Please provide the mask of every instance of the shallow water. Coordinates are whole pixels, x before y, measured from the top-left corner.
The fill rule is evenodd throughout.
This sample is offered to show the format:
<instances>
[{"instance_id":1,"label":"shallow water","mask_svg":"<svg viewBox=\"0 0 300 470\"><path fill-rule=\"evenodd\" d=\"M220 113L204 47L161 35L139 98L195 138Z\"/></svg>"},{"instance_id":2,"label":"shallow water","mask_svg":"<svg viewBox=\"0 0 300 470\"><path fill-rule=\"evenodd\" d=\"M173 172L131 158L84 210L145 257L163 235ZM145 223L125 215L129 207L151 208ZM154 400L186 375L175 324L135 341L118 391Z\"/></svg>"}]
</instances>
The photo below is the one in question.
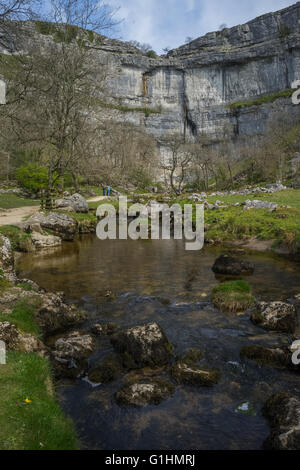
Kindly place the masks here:
<instances>
[{"instance_id":1,"label":"shallow water","mask_svg":"<svg viewBox=\"0 0 300 470\"><path fill-rule=\"evenodd\" d=\"M258 365L250 361L242 361L239 356L240 347L250 344L281 345L290 340L284 335L272 334L252 325L247 315L225 314L216 310L209 301L210 289L219 282L210 269L221 249L207 247L198 253L185 251L183 241L100 241L94 236L84 236L72 243L64 243L62 247L46 253L22 255L18 262L18 269L23 277L31 278L50 291L64 291L67 297L76 302L88 312L88 321L82 326L85 330L98 320L109 320L125 326L156 320L160 324L175 347L175 354L179 355L191 347L198 347L205 352L204 364L219 368L222 373L222 380L213 388L177 386L175 395L161 405L135 409L120 408L114 401L114 394L121 385L123 377L111 383L94 388L83 380L61 382L58 389L62 405L74 421L84 448L100 449L259 449L270 430L260 412L263 404L268 396L277 391L288 391L299 394L300 377L294 373ZM245 256L255 264L255 273L247 278L258 298L275 300L288 298L300 292L300 266L278 257L271 257L259 254ZM90 360L91 365L111 351L109 341L105 339ZM249 412L239 412L238 407L246 403ZM112 298L106 299L107 290L112 293ZM144 369L144 375L152 372Z\"/></svg>"}]
</instances>

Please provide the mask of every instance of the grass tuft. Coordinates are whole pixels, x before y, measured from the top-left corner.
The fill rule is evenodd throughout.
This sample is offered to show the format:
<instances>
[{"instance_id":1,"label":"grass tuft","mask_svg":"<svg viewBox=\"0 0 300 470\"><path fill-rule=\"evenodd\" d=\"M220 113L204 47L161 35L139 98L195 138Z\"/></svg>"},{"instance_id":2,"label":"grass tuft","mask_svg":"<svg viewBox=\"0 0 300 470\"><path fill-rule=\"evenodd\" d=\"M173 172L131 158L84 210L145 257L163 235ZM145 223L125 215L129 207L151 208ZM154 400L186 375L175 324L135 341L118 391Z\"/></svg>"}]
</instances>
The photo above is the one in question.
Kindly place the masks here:
<instances>
[{"instance_id":1,"label":"grass tuft","mask_svg":"<svg viewBox=\"0 0 300 470\"><path fill-rule=\"evenodd\" d=\"M251 287L247 282L242 280L232 281L225 282L213 288L212 293L212 300L214 304L218 309L226 311L233 312L243 311L247 309L254 304L255 300L251 293Z\"/></svg>"}]
</instances>

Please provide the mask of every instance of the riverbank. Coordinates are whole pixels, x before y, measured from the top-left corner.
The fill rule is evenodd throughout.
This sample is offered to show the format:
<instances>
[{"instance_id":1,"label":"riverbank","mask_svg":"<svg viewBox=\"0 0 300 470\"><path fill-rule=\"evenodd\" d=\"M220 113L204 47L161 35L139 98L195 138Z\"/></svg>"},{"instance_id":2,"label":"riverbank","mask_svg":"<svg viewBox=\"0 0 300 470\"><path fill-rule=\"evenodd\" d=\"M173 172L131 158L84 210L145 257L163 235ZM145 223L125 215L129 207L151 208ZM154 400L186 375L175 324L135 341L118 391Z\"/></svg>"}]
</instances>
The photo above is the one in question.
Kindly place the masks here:
<instances>
[{"instance_id":1,"label":"riverbank","mask_svg":"<svg viewBox=\"0 0 300 470\"><path fill-rule=\"evenodd\" d=\"M69 450L78 448L78 442L73 423L63 413L56 399L52 368L50 362L50 352L43 342L43 337L46 330L48 312L54 313L53 318L48 319L51 323L55 322L55 298L53 298L54 305L49 304L49 296L33 282L18 279L14 269L14 255L9 239L0 235L0 339L4 342L6 349L6 364L0 364L0 450Z\"/></svg>"}]
</instances>

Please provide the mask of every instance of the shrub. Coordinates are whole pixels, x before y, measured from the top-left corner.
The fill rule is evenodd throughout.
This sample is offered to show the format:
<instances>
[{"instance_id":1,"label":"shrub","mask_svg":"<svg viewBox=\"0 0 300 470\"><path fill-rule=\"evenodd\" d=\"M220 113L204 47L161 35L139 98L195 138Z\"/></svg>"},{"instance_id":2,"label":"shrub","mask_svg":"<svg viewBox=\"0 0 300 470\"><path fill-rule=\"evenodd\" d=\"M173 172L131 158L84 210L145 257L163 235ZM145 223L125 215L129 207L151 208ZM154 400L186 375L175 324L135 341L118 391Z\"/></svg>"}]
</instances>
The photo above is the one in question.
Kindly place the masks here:
<instances>
[{"instance_id":1,"label":"shrub","mask_svg":"<svg viewBox=\"0 0 300 470\"><path fill-rule=\"evenodd\" d=\"M18 168L16 172L16 178L20 185L32 193L36 193L42 188L46 188L48 183L48 171L46 167L35 165L37 164L27 164L29 165L24 165Z\"/></svg>"},{"instance_id":2,"label":"shrub","mask_svg":"<svg viewBox=\"0 0 300 470\"><path fill-rule=\"evenodd\" d=\"M213 288L212 295L212 299L215 306L219 309L232 312L243 311L250 307L254 302L254 298L251 293L251 288L247 282L242 280L232 281L225 282Z\"/></svg>"},{"instance_id":3,"label":"shrub","mask_svg":"<svg viewBox=\"0 0 300 470\"><path fill-rule=\"evenodd\" d=\"M147 57L155 59L157 58L157 55L155 51L151 50L146 53Z\"/></svg>"}]
</instances>

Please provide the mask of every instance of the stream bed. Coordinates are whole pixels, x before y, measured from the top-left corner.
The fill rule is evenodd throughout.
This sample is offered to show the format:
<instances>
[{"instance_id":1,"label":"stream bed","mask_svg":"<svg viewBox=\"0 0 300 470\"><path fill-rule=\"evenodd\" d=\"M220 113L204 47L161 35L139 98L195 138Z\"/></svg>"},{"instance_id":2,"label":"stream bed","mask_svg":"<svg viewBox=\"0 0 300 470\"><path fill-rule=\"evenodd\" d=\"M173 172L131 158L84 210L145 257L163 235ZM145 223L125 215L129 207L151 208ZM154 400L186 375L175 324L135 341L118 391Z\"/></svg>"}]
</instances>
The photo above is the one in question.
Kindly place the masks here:
<instances>
[{"instance_id":1,"label":"stream bed","mask_svg":"<svg viewBox=\"0 0 300 470\"><path fill-rule=\"evenodd\" d=\"M155 321L161 326L174 346L175 355L181 356L188 348L197 347L205 353L205 363L220 370L222 375L219 383L211 388L177 385L175 395L158 406L148 406L141 408L127 408L116 405L114 394L121 386L122 376L113 382L94 387L80 377L76 381L62 380L57 385L59 399L62 407L75 423L83 448L113 450L170 449L174 450L197 449L260 449L269 432L268 424L261 414L261 409L267 397L282 390L300 395L300 374L261 365L240 358L240 347L252 344L271 346L286 344L288 337L282 334L269 333L251 324L248 314L219 313L210 302L210 291L222 278L216 278L211 268L221 249L207 246L201 251L185 251L184 240L153 241L112 240L100 241L93 235L85 235L56 249L33 254L24 254L19 258L17 268L21 277L32 279L49 291L63 291L68 299L76 303L88 313L88 319L82 326L83 331L89 331L91 326L98 321L112 321L123 327ZM300 292L300 266L283 258L257 253L243 256L255 264L254 274L243 278L251 284L255 296L262 300L285 300ZM113 351L108 339L103 339L100 346L90 359L91 364Z\"/></svg>"}]
</instances>

